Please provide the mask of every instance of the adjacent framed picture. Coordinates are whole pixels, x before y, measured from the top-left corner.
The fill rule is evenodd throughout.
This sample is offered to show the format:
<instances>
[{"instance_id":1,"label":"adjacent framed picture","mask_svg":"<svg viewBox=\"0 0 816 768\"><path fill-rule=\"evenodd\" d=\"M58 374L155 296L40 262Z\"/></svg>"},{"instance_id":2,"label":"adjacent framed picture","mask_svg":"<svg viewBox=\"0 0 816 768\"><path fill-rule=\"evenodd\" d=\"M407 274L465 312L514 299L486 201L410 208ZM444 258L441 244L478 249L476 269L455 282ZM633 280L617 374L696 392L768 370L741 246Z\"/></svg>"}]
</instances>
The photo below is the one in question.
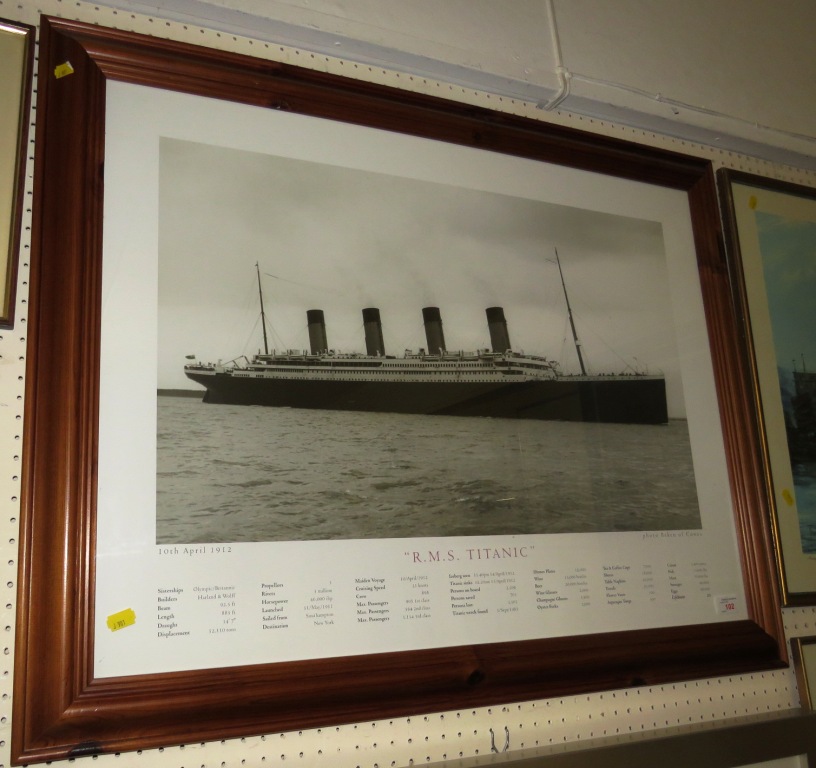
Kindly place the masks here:
<instances>
[{"instance_id":1,"label":"adjacent framed picture","mask_svg":"<svg viewBox=\"0 0 816 768\"><path fill-rule=\"evenodd\" d=\"M43 19L42 28L19 612L15 675L13 759L24 762L301 728L780 667L787 662L755 398L721 248L714 173L705 161L326 74L65 20Z\"/></svg>"},{"instance_id":2,"label":"adjacent framed picture","mask_svg":"<svg viewBox=\"0 0 816 768\"><path fill-rule=\"evenodd\" d=\"M0 88L0 292L0 327L13 328L24 176L33 53L34 30L30 26L0 19L0 65L4 74Z\"/></svg>"},{"instance_id":3,"label":"adjacent framed picture","mask_svg":"<svg viewBox=\"0 0 816 768\"><path fill-rule=\"evenodd\" d=\"M719 172L728 246L739 305L744 315L751 349L753 387L763 426L763 446L769 468L767 478L772 504L779 569L784 601L788 605L810 605L816 603L816 402L816 338L813 331L816 312L811 296L816 280L816 190L746 174L723 170Z\"/></svg>"},{"instance_id":4,"label":"adjacent framed picture","mask_svg":"<svg viewBox=\"0 0 816 768\"><path fill-rule=\"evenodd\" d=\"M816 692L814 686L816 679L816 637L810 636L808 637L795 637L791 639L791 655L796 676L800 700L803 709L813 710L816 699Z\"/></svg>"}]
</instances>

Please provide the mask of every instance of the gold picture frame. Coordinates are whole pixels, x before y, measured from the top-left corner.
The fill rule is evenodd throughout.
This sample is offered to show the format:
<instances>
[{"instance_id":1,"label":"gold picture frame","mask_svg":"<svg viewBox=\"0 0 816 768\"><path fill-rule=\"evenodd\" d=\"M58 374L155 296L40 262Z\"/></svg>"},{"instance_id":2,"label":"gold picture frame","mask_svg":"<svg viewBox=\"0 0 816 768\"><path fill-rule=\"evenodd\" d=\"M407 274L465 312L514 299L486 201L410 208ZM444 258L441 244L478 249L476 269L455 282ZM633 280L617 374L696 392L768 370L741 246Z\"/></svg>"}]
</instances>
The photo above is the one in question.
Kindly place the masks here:
<instances>
[{"instance_id":1,"label":"gold picture frame","mask_svg":"<svg viewBox=\"0 0 816 768\"><path fill-rule=\"evenodd\" d=\"M34 29L30 26L0 19L0 70L4 73L0 83L0 243L2 247L0 254L0 288L2 295L0 302L0 327L11 328L14 323L18 254L19 247L25 162L25 149L28 133L27 129L33 54Z\"/></svg>"},{"instance_id":2,"label":"gold picture frame","mask_svg":"<svg viewBox=\"0 0 816 768\"><path fill-rule=\"evenodd\" d=\"M791 638L791 656L796 676L800 700L802 708L809 711L816 709L816 636Z\"/></svg>"},{"instance_id":3,"label":"gold picture frame","mask_svg":"<svg viewBox=\"0 0 816 768\"><path fill-rule=\"evenodd\" d=\"M717 175L724 217L726 244L738 308L744 322L746 339L750 347L752 385L761 425L781 590L785 605L816 605L816 500L813 493L816 464L816 440L813 423L816 355L812 332L813 304L810 291L816 283L812 275L816 260L816 189L721 168Z\"/></svg>"}]
</instances>

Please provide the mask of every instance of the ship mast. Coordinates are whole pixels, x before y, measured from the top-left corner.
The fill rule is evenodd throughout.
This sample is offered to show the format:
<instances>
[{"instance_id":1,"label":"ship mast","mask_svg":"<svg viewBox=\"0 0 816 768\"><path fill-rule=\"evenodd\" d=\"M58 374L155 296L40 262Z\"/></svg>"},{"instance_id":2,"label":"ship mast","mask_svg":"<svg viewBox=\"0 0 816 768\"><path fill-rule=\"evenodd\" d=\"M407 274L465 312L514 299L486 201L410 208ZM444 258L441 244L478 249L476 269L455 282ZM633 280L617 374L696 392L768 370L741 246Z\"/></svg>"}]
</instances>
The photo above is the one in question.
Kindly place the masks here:
<instances>
[{"instance_id":1,"label":"ship mast","mask_svg":"<svg viewBox=\"0 0 816 768\"><path fill-rule=\"evenodd\" d=\"M581 349L581 344L578 337L570 304L562 270L556 248L554 249L555 255L566 303L570 325L575 346L582 375L587 375Z\"/></svg>"},{"instance_id":2,"label":"ship mast","mask_svg":"<svg viewBox=\"0 0 816 768\"><path fill-rule=\"evenodd\" d=\"M267 355L269 354L264 308L259 267L259 263L256 261L256 269L258 284L260 304L261 317L264 345L264 354Z\"/></svg>"}]
</instances>

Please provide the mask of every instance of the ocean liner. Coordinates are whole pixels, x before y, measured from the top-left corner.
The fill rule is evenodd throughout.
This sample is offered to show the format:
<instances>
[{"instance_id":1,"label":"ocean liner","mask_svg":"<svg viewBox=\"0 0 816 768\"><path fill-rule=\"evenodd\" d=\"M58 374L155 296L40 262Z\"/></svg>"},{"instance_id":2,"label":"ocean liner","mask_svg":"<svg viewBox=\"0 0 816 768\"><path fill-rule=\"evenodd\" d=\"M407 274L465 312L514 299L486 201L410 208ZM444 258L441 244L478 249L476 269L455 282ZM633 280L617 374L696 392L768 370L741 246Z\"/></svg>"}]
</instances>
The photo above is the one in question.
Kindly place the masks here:
<instances>
[{"instance_id":1,"label":"ocean liner","mask_svg":"<svg viewBox=\"0 0 816 768\"><path fill-rule=\"evenodd\" d=\"M662 424L668 421L664 376L637 373L592 375L586 371L564 281L560 274L581 371L580 375L561 373L556 362L512 350L503 308L491 307L486 310L491 347L469 352L452 352L446 349L440 311L435 306L422 309L427 348L397 356L386 354L378 308L362 309L366 353L340 353L329 350L323 311L307 310L310 349L279 352L268 350L262 294L261 317L264 334L264 353L225 364L193 362L184 366L185 376L205 387L204 402L212 403L318 409L618 423Z\"/></svg>"}]
</instances>

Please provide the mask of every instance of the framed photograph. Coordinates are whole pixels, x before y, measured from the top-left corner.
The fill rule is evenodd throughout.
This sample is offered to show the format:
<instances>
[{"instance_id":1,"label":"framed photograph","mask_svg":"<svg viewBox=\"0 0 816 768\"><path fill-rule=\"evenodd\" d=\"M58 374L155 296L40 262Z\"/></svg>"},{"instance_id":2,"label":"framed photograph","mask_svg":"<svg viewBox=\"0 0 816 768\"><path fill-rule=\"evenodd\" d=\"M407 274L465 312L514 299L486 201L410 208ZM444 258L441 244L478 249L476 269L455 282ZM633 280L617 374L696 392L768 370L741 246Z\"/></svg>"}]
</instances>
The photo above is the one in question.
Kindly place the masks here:
<instances>
[{"instance_id":1,"label":"framed photograph","mask_svg":"<svg viewBox=\"0 0 816 768\"><path fill-rule=\"evenodd\" d=\"M779 667L787 663L755 402L723 257L713 170L705 161L300 68L63 20L42 20L22 538L13 753L22 762L302 728Z\"/></svg>"},{"instance_id":2,"label":"framed photograph","mask_svg":"<svg viewBox=\"0 0 816 768\"><path fill-rule=\"evenodd\" d=\"M798 689L802 708L811 712L814 708L814 701L816 701L816 692L814 688L816 681L816 636L808 637L795 637L791 639L791 656L796 674Z\"/></svg>"},{"instance_id":3,"label":"framed photograph","mask_svg":"<svg viewBox=\"0 0 816 768\"><path fill-rule=\"evenodd\" d=\"M720 171L719 180L734 282L751 349L753 388L763 427L763 447L769 468L767 479L772 506L780 579L785 605L816 605L816 371L816 340L812 331L816 315L810 292L816 285L816 190L736 172Z\"/></svg>"},{"instance_id":4,"label":"framed photograph","mask_svg":"<svg viewBox=\"0 0 816 768\"><path fill-rule=\"evenodd\" d=\"M8 21L0 18L0 67L4 73L0 87L0 291L0 327L13 328L24 175L33 52L34 31L30 26Z\"/></svg>"}]
</instances>

